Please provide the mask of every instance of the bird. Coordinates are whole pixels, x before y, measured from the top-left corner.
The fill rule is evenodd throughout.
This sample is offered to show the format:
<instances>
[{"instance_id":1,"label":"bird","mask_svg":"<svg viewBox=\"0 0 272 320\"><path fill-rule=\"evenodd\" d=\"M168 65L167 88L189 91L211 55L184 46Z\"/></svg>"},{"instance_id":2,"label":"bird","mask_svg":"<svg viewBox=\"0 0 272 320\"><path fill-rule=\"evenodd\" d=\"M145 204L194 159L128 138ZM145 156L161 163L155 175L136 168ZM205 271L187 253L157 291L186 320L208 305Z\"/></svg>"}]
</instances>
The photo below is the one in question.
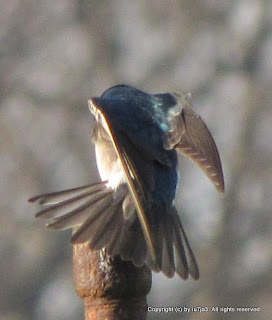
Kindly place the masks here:
<instances>
[{"instance_id":1,"label":"bird","mask_svg":"<svg viewBox=\"0 0 272 320\"><path fill-rule=\"evenodd\" d=\"M31 197L28 202L38 202L42 208L35 216L48 219L47 228L59 230L74 228L71 243L75 245L85 243L93 250L104 250L111 257L120 256L123 261L131 261L136 267L148 266L154 272L162 272L171 279L175 274L186 280L189 276L195 279L199 279L199 270L197 262L175 205L179 175L178 152L188 157L199 166L220 193L225 191L222 166L217 147L211 134L201 117L193 110L191 93L166 93L150 94L130 86L121 84L109 88L99 97L93 97L88 100L88 106L95 120L92 136L95 151L97 166L101 181L80 187Z\"/></svg>"}]
</instances>

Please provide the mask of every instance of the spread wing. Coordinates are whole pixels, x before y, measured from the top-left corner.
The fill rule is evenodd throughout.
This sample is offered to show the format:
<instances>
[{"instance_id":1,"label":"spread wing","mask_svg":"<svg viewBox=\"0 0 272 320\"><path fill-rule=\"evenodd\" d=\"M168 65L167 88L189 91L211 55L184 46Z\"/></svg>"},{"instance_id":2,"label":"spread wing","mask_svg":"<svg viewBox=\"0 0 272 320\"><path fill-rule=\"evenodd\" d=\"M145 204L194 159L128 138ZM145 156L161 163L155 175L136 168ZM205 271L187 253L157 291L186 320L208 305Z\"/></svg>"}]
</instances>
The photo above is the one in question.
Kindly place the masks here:
<instances>
[{"instance_id":1,"label":"spread wing","mask_svg":"<svg viewBox=\"0 0 272 320\"><path fill-rule=\"evenodd\" d=\"M194 161L203 171L212 182L218 191L224 193L224 180L222 166L217 147L211 134L201 117L195 112L191 106L189 95L182 95L174 94L176 97L181 107L180 109L180 113L175 115L169 119L170 128L166 133L166 139L165 144L166 148L174 148L178 151L184 154Z\"/></svg>"},{"instance_id":2,"label":"spread wing","mask_svg":"<svg viewBox=\"0 0 272 320\"><path fill-rule=\"evenodd\" d=\"M138 173L136 167L133 162L133 158L129 152L128 147L127 141L124 141L122 137L117 130L114 130L110 123L107 119L107 117L103 110L100 108L98 103L96 103L95 98L89 100L89 106L92 112L98 120L98 122L102 123L104 128L107 132L111 140L115 150L120 160L126 179L127 184L133 200L137 213L143 232L149 252L150 256L153 261L156 261L156 257L154 241L151 231L150 226L147 219L147 210L148 206L141 177Z\"/></svg>"}]
</instances>

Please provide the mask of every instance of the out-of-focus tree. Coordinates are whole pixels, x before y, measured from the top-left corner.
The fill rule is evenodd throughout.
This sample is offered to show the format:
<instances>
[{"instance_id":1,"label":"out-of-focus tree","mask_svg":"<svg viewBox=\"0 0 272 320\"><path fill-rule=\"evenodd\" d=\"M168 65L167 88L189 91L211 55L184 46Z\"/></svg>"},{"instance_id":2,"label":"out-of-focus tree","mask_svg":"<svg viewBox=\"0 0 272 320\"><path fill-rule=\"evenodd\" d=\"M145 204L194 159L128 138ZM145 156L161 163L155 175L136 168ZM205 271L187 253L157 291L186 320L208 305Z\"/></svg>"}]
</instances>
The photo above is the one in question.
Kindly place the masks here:
<instances>
[{"instance_id":1,"label":"out-of-focus tree","mask_svg":"<svg viewBox=\"0 0 272 320\"><path fill-rule=\"evenodd\" d=\"M191 280L184 282L177 278L170 280L159 274L154 275L153 288L148 301L151 306L261 307L260 313L232 312L231 319L268 319L271 313L272 225L271 209L272 171L272 57L272 2L264 0L216 0L193 1L185 0L153 1L115 0L91 1L81 0L33 1L1 0L0 5L0 100L1 181L0 266L1 273L0 320L79 319L83 317L81 301L75 294L72 284L71 248L69 244L69 233L55 233L44 229L43 224L34 220L31 207L26 203L29 197L38 193L77 186L98 179L90 139L93 120L88 111L87 99L91 96L99 95L110 86L120 83L126 83L150 92L191 91L195 108L202 116L214 135L222 158L226 181L226 195L221 199L200 171L184 158L180 158L181 165L178 205L200 265L201 277L198 282ZM148 319L221 319L229 317L228 313L219 312L159 313L149 312Z\"/></svg>"}]
</instances>

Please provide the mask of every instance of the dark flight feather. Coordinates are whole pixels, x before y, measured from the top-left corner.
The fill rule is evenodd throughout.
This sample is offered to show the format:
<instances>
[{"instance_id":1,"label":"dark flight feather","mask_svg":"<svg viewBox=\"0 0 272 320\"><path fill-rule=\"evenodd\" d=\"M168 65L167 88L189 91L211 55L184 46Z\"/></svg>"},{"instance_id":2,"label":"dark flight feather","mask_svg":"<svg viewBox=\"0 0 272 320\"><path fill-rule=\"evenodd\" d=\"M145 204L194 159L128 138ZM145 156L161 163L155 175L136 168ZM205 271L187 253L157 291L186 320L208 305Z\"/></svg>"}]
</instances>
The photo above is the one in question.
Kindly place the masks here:
<instances>
[{"instance_id":1,"label":"dark flight feather","mask_svg":"<svg viewBox=\"0 0 272 320\"><path fill-rule=\"evenodd\" d=\"M169 120L170 128L166 133L166 137L165 146L168 148L174 148L188 157L198 165L213 183L218 191L223 193L225 188L224 185L223 171L217 147L211 134L201 117L193 110L190 99L190 95L172 94L176 97L180 107L180 112Z\"/></svg>"},{"instance_id":2,"label":"dark flight feather","mask_svg":"<svg viewBox=\"0 0 272 320\"><path fill-rule=\"evenodd\" d=\"M138 177L132 162L132 160L126 152L125 148L116 140L117 133L113 131L113 129L111 125L108 121L106 116L103 111L96 102L96 98L89 100L90 109L91 108L95 109L96 114L100 117L100 121L102 122L104 127L109 135L117 155L121 162L122 168L124 172L127 182L129 190L132 196L133 201L135 205L139 220L141 224L151 258L151 259L156 260L156 255L150 227L147 220L147 214L143 204L139 197L144 198L143 189L140 184L141 179Z\"/></svg>"}]
</instances>

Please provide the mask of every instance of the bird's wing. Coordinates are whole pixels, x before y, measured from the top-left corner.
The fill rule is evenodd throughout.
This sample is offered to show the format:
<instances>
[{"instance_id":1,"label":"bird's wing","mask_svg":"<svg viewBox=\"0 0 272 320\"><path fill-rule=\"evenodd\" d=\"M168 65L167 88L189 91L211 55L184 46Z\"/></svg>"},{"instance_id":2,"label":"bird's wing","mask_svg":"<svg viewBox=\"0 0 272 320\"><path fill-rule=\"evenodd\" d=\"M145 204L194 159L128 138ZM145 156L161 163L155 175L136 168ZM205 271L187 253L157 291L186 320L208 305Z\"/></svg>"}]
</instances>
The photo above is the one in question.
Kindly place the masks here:
<instances>
[{"instance_id":1,"label":"bird's wing","mask_svg":"<svg viewBox=\"0 0 272 320\"><path fill-rule=\"evenodd\" d=\"M185 95L173 94L175 95L180 106L180 113L169 118L169 125L170 129L166 132L166 139L164 145L166 149L170 149L174 148L178 151L184 154L194 161L205 173L215 186L218 191L224 193L224 180L222 166L217 147L210 132L202 119L192 108L189 95Z\"/></svg>"},{"instance_id":2,"label":"bird's wing","mask_svg":"<svg viewBox=\"0 0 272 320\"><path fill-rule=\"evenodd\" d=\"M47 227L54 229L60 229L58 230L69 228L83 224L87 220L89 216L97 215L105 205L105 203L112 202L111 190L107 189L107 181L97 183L77 188L45 194L36 196L29 199L29 202L38 202L42 207L42 209L36 213L36 217L40 217L49 220Z\"/></svg>"},{"instance_id":3,"label":"bird's wing","mask_svg":"<svg viewBox=\"0 0 272 320\"><path fill-rule=\"evenodd\" d=\"M96 103L95 99L89 99L89 106L91 111L96 117L98 122L102 124L104 128L107 132L111 140L115 150L120 160L127 184L133 200L137 213L151 258L156 262L156 257L154 241L152 235L149 223L147 217L147 210L148 206L142 178L139 174L136 166L130 153L134 151L130 147L129 149L130 144L126 137L113 127L104 111L100 108L98 103Z\"/></svg>"}]
</instances>

